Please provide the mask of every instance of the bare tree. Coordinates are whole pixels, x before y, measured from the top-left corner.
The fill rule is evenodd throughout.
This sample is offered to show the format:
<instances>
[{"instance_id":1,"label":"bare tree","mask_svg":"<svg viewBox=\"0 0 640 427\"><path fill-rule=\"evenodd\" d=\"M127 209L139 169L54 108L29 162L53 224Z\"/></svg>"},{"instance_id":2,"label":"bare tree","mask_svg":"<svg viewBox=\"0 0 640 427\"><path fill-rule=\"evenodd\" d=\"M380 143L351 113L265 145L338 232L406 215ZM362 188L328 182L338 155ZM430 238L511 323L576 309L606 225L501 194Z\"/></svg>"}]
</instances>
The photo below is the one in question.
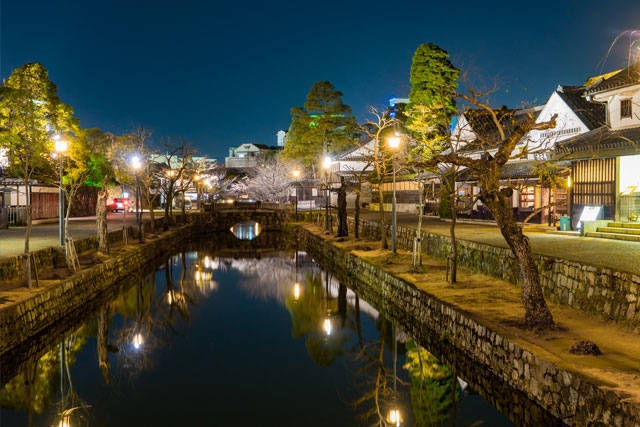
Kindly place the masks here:
<instances>
[{"instance_id":1,"label":"bare tree","mask_svg":"<svg viewBox=\"0 0 640 427\"><path fill-rule=\"evenodd\" d=\"M392 167L391 160L392 154L384 143L384 139L389 136L398 123L397 119L390 117L388 111L381 111L373 106L369 108L371 119L361 126L362 132L368 136L370 140L367 144L358 143L366 152L365 156L368 163L373 165L373 173L371 177L372 183L377 186L378 193L380 201L379 205L380 217L381 245L383 249L388 249L388 242L386 222L384 207L383 180L390 174Z\"/></svg>"},{"instance_id":2,"label":"bare tree","mask_svg":"<svg viewBox=\"0 0 640 427\"><path fill-rule=\"evenodd\" d=\"M428 167L435 167L440 164L453 165L469 169L478 177L480 192L479 196L481 201L488 206L496 220L503 236L514 254L519 267L526 326L535 329L546 329L553 326L553 318L543 296L538 269L535 263L528 238L522 233L522 228L518 223L511 208L510 199L513 192L513 185L504 185L501 181L501 171L508 161L515 158L521 158L531 153L547 149L539 144L532 146L525 136L532 130L543 130L555 127L555 115L548 122L536 123L536 117L531 113L527 114L524 119L518 121L515 117L501 116L498 110L493 109L486 100L491 91L480 93L468 88L468 94L462 93L457 95L472 107L481 109L485 111L495 129L495 138L484 137L470 141L460 141L471 147L475 145L484 151L484 155L476 158L452 151L434 155L432 159L424 163Z\"/></svg>"}]
</instances>

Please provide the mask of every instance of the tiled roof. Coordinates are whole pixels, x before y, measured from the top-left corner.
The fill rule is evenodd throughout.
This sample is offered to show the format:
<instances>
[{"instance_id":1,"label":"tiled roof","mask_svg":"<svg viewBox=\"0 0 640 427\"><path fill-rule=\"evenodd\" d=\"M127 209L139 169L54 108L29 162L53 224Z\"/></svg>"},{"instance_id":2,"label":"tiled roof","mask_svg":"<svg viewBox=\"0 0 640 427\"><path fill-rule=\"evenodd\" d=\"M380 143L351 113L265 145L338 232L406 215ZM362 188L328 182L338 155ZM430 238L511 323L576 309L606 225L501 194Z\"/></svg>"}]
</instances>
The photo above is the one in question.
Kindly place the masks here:
<instances>
[{"instance_id":1,"label":"tiled roof","mask_svg":"<svg viewBox=\"0 0 640 427\"><path fill-rule=\"evenodd\" d=\"M592 130L604 125L606 121L606 107L602 104L587 101L583 96L585 89L584 87L568 86L558 86L556 92L563 100L567 105L590 130Z\"/></svg>"},{"instance_id":2,"label":"tiled roof","mask_svg":"<svg viewBox=\"0 0 640 427\"><path fill-rule=\"evenodd\" d=\"M594 94L609 90L640 83L640 61L639 63L635 63L628 67L616 73L612 76L608 78L599 79L591 85L586 88L586 94Z\"/></svg>"},{"instance_id":3,"label":"tiled roof","mask_svg":"<svg viewBox=\"0 0 640 427\"><path fill-rule=\"evenodd\" d=\"M469 109L463 114L469 123L471 130L477 135L478 139L466 147L463 151L473 151L494 148L500 145L499 136L499 131L489 111L482 109ZM498 119L507 137L515 128L529 118L531 112L535 117L540 113L541 108L525 109L509 109L505 106L493 111L495 111Z\"/></svg>"},{"instance_id":4,"label":"tiled roof","mask_svg":"<svg viewBox=\"0 0 640 427\"><path fill-rule=\"evenodd\" d=\"M556 152L560 154L574 154L570 157L577 158L582 156L589 157L596 155L614 151L634 154L635 152L640 153L640 127L613 130L605 126L603 126L588 132L557 143L556 148Z\"/></svg>"},{"instance_id":5,"label":"tiled roof","mask_svg":"<svg viewBox=\"0 0 640 427\"><path fill-rule=\"evenodd\" d=\"M505 164L502 169L500 175L500 179L504 180L511 179L518 179L537 178L540 176L536 173L535 168L538 163L534 161L519 161ZM477 180L477 173L466 169L461 174L461 181L472 181ZM570 161L559 161L554 163L555 165L561 167L566 167L570 166Z\"/></svg>"}]
</instances>

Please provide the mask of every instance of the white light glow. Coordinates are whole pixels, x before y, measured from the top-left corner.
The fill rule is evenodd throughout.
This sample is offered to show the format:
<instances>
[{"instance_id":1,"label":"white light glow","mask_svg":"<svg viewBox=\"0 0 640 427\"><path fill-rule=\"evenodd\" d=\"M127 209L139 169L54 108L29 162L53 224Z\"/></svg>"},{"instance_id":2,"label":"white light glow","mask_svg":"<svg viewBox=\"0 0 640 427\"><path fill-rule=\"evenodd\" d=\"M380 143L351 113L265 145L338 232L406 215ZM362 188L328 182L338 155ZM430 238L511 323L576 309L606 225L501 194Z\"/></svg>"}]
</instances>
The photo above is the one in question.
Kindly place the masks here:
<instances>
[{"instance_id":1,"label":"white light glow","mask_svg":"<svg viewBox=\"0 0 640 427\"><path fill-rule=\"evenodd\" d=\"M297 283L295 283L294 288L294 299L297 300L299 299L300 295L300 285Z\"/></svg>"},{"instance_id":2,"label":"white light glow","mask_svg":"<svg viewBox=\"0 0 640 427\"><path fill-rule=\"evenodd\" d=\"M134 335L133 340L133 345L136 350L141 348L143 341L141 334L137 333L139 334Z\"/></svg>"},{"instance_id":3,"label":"white light glow","mask_svg":"<svg viewBox=\"0 0 640 427\"><path fill-rule=\"evenodd\" d=\"M67 151L68 147L68 143L66 140L62 139L58 139L55 143L55 151L58 153L63 153Z\"/></svg>"},{"instance_id":4,"label":"white light glow","mask_svg":"<svg viewBox=\"0 0 640 427\"><path fill-rule=\"evenodd\" d=\"M398 409L392 409L389 414L389 415L388 419L390 423L396 426L400 426L401 420L401 418L400 413Z\"/></svg>"},{"instance_id":5,"label":"white light glow","mask_svg":"<svg viewBox=\"0 0 640 427\"><path fill-rule=\"evenodd\" d=\"M332 163L332 159L329 157L325 157L323 161L323 166L325 169L329 169L330 168Z\"/></svg>"},{"instance_id":6,"label":"white light glow","mask_svg":"<svg viewBox=\"0 0 640 427\"><path fill-rule=\"evenodd\" d=\"M396 137L391 137L393 138L389 138L388 141L389 147L394 149L399 147L400 143L400 138Z\"/></svg>"},{"instance_id":7,"label":"white light glow","mask_svg":"<svg viewBox=\"0 0 640 427\"><path fill-rule=\"evenodd\" d=\"M324 321L323 328L325 332L328 336L331 335L332 329L331 319L327 318Z\"/></svg>"},{"instance_id":8,"label":"white light glow","mask_svg":"<svg viewBox=\"0 0 640 427\"><path fill-rule=\"evenodd\" d=\"M137 156L133 156L131 159L131 163L134 170L136 170L140 169L141 165L141 161L139 157Z\"/></svg>"}]
</instances>

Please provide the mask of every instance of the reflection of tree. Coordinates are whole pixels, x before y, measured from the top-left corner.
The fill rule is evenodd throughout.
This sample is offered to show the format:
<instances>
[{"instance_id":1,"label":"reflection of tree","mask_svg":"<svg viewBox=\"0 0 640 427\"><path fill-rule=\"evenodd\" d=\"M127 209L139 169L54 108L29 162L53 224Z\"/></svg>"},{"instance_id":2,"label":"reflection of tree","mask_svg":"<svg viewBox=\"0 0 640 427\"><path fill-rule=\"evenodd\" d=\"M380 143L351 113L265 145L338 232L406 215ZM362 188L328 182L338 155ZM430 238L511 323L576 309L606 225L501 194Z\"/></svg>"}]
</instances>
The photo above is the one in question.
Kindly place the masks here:
<instances>
[{"instance_id":1,"label":"reflection of tree","mask_svg":"<svg viewBox=\"0 0 640 427\"><path fill-rule=\"evenodd\" d=\"M361 376L364 380L363 388L367 390L362 393L360 397L353 402L353 407L359 407L371 405L369 409L360 415L363 422L371 422L373 419L373 425L380 426L386 426L385 416L383 412L397 396L394 391L388 384L394 380L393 371L385 369L384 362L385 337L387 333L388 322L384 317L380 317L380 331L379 340L370 342L363 345L361 339L359 339L359 351L356 358L365 362L363 366L360 370Z\"/></svg>"},{"instance_id":2,"label":"reflection of tree","mask_svg":"<svg viewBox=\"0 0 640 427\"><path fill-rule=\"evenodd\" d=\"M347 306L346 301L340 302L335 299L327 298L328 291L322 282L323 275L321 271L313 269L303 271L300 283L302 290L298 300L290 293L284 293L285 305L289 311L292 318L292 337L297 338L306 337L305 345L313 361L320 366L330 366L336 358L344 353L344 348L353 338L355 327L353 322L347 315ZM331 324L331 332L327 333L323 326L327 318ZM346 287L344 294L346 298Z\"/></svg>"},{"instance_id":3,"label":"reflection of tree","mask_svg":"<svg viewBox=\"0 0 640 427\"><path fill-rule=\"evenodd\" d=\"M61 380L65 382L65 390L67 381L69 385L69 393L65 393L64 399L69 401L72 407L82 406L73 386L72 380L69 374L70 366L74 366L78 354L86 342L85 338L76 332L64 340L64 346L57 345L26 369L8 382L0 393L0 407L9 410L21 410L28 411L30 415L34 413L39 414L43 413L51 406L53 396L60 390ZM64 347L64 359L61 365L61 347ZM64 370L61 374L61 366Z\"/></svg>"},{"instance_id":4,"label":"reflection of tree","mask_svg":"<svg viewBox=\"0 0 640 427\"><path fill-rule=\"evenodd\" d=\"M435 357L423 348L410 341L407 345L406 361L404 368L409 371L411 382L411 398L414 414L418 425L425 426L439 426L447 421L452 407L459 398L456 389L455 375Z\"/></svg>"}]
</instances>

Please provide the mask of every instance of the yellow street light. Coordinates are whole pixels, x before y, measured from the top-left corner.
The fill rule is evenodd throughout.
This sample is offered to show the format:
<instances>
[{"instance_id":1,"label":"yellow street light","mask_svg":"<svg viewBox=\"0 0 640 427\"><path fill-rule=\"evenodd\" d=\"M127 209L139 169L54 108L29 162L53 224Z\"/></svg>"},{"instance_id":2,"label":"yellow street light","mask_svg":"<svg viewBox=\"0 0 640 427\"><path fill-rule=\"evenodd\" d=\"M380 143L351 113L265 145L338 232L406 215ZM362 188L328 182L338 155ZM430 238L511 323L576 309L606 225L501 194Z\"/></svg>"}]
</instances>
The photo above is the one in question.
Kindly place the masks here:
<instances>
[{"instance_id":1,"label":"yellow street light","mask_svg":"<svg viewBox=\"0 0 640 427\"><path fill-rule=\"evenodd\" d=\"M55 151L60 154L66 152L68 149L68 143L65 139L57 138L55 142Z\"/></svg>"},{"instance_id":2,"label":"yellow street light","mask_svg":"<svg viewBox=\"0 0 640 427\"><path fill-rule=\"evenodd\" d=\"M567 181L567 186L570 188L572 184L571 180L571 176L568 176Z\"/></svg>"},{"instance_id":3,"label":"yellow street light","mask_svg":"<svg viewBox=\"0 0 640 427\"><path fill-rule=\"evenodd\" d=\"M300 171L296 169L294 171L293 169L292 175L296 178L298 178L300 174Z\"/></svg>"},{"instance_id":4,"label":"yellow street light","mask_svg":"<svg viewBox=\"0 0 640 427\"><path fill-rule=\"evenodd\" d=\"M388 144L390 148L395 149L399 147L400 143L400 138L396 137L392 137L388 139Z\"/></svg>"}]
</instances>

